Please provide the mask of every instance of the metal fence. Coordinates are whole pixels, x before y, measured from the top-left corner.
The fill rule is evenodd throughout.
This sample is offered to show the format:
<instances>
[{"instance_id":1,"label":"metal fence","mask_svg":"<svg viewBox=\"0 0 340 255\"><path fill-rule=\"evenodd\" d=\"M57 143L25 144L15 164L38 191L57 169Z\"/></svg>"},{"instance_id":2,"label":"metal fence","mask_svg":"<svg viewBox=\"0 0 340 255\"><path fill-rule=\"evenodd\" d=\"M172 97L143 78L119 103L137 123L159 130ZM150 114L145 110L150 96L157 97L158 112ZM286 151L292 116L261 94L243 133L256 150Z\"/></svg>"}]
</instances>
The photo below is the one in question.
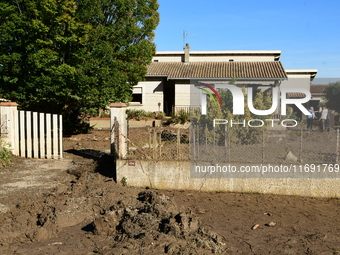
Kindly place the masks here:
<instances>
[{"instance_id":1,"label":"metal fence","mask_svg":"<svg viewBox=\"0 0 340 255\"><path fill-rule=\"evenodd\" d=\"M224 134L219 133L219 143L208 140L202 129L194 129L192 133L191 159L207 161L216 160L223 162L248 163L288 163L292 162L307 163L334 163L339 161L339 133L334 131L326 132L295 130L266 130L258 134L257 142L252 142L245 144L233 142L233 133L229 131L224 132Z\"/></svg>"},{"instance_id":2,"label":"metal fence","mask_svg":"<svg viewBox=\"0 0 340 255\"><path fill-rule=\"evenodd\" d=\"M216 131L212 130L208 131L203 127L181 128L161 127L129 128L127 143L128 144L126 158L131 159L170 160L195 160L210 161L217 160L221 162L246 163L288 163L292 162L307 163L335 163L339 162L339 134L338 130L333 130L326 132L299 130L269 130L261 131L257 136L256 141L241 144L235 135L231 130Z\"/></svg>"},{"instance_id":3,"label":"metal fence","mask_svg":"<svg viewBox=\"0 0 340 255\"><path fill-rule=\"evenodd\" d=\"M127 149L128 147L127 159L142 159L165 160L189 160L189 148L190 150L189 141L189 129L172 128L150 127L142 128L129 128L127 143L128 143Z\"/></svg>"}]
</instances>

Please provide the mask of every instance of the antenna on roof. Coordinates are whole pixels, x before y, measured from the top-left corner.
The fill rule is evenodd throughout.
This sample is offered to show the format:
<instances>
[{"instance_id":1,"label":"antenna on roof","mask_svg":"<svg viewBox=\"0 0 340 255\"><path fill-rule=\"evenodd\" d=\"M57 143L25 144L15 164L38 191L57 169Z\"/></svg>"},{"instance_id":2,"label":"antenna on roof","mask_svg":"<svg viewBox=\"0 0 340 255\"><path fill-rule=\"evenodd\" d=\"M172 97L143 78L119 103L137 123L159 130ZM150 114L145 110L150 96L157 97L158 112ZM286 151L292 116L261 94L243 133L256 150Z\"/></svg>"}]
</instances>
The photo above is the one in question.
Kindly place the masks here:
<instances>
[{"instance_id":1,"label":"antenna on roof","mask_svg":"<svg viewBox=\"0 0 340 255\"><path fill-rule=\"evenodd\" d=\"M187 39L189 35L199 35L197 34L192 34L186 33L188 32L184 30L183 33L183 50L185 47L186 43L186 39Z\"/></svg>"}]
</instances>

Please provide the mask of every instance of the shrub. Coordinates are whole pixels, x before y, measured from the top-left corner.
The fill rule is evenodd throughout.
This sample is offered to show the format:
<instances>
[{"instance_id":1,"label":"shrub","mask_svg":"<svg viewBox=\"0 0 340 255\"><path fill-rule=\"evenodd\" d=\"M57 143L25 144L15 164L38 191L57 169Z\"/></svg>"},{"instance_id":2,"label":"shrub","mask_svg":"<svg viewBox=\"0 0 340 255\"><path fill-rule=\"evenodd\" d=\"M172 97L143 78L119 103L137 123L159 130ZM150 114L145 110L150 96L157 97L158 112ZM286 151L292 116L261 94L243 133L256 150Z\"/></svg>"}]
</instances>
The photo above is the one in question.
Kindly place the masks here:
<instances>
[{"instance_id":1,"label":"shrub","mask_svg":"<svg viewBox=\"0 0 340 255\"><path fill-rule=\"evenodd\" d=\"M171 115L171 116L170 120L169 118L166 124L185 124L186 122L190 122L190 113L184 110L181 110L176 113Z\"/></svg>"},{"instance_id":2,"label":"shrub","mask_svg":"<svg viewBox=\"0 0 340 255\"><path fill-rule=\"evenodd\" d=\"M128 119L134 119L138 120L145 119L146 117L146 111L144 110L132 109L128 109L126 112L128 116Z\"/></svg>"},{"instance_id":3,"label":"shrub","mask_svg":"<svg viewBox=\"0 0 340 255\"><path fill-rule=\"evenodd\" d=\"M4 141L1 137L0 139L0 168L2 168L8 166L12 160L12 156L11 151L9 148L9 144L5 142Z\"/></svg>"},{"instance_id":4,"label":"shrub","mask_svg":"<svg viewBox=\"0 0 340 255\"><path fill-rule=\"evenodd\" d=\"M163 120L165 119L165 113L163 112L158 112L156 115L156 119Z\"/></svg>"},{"instance_id":5,"label":"shrub","mask_svg":"<svg viewBox=\"0 0 340 255\"><path fill-rule=\"evenodd\" d=\"M154 112L147 112L144 110L132 109L128 109L126 112L128 116L128 119L144 120L151 119L161 119L161 120L165 118L165 114L162 112L157 113L157 114Z\"/></svg>"}]
</instances>

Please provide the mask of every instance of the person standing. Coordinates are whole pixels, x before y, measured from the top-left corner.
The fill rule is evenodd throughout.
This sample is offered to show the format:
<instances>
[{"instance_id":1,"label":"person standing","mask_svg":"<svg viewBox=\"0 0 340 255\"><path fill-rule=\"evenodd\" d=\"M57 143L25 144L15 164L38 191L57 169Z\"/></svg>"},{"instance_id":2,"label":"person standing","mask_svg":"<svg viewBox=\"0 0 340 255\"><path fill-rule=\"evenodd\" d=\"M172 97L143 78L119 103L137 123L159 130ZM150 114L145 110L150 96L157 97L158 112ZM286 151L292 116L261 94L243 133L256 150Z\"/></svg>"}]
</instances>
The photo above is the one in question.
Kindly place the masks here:
<instances>
[{"instance_id":1,"label":"person standing","mask_svg":"<svg viewBox=\"0 0 340 255\"><path fill-rule=\"evenodd\" d=\"M329 128L328 125L329 127L328 116L328 110L325 105L324 107L323 105L320 118L321 124L321 130L322 132Z\"/></svg>"},{"instance_id":2,"label":"person standing","mask_svg":"<svg viewBox=\"0 0 340 255\"><path fill-rule=\"evenodd\" d=\"M311 115L307 115L307 130L312 130L313 128L313 121L316 117L315 116L314 108L313 107L309 107L311 108L307 110L311 113Z\"/></svg>"}]
</instances>

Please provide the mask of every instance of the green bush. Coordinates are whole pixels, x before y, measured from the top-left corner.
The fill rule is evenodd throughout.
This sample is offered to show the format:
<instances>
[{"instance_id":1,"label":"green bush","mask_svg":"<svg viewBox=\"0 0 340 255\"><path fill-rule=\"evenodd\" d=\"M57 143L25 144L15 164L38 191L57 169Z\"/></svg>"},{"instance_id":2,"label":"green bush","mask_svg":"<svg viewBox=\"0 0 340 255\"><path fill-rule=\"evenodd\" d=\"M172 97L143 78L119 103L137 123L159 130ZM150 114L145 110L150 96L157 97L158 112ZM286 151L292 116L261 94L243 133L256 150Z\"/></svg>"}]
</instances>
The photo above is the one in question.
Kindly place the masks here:
<instances>
[{"instance_id":1,"label":"green bush","mask_svg":"<svg viewBox=\"0 0 340 255\"><path fill-rule=\"evenodd\" d=\"M186 122L190 122L190 113L184 110L181 110L176 113L174 113L172 114L170 120L169 118L166 124L185 124Z\"/></svg>"},{"instance_id":2,"label":"green bush","mask_svg":"<svg viewBox=\"0 0 340 255\"><path fill-rule=\"evenodd\" d=\"M128 109L126 112L128 116L128 119L132 119L141 120L146 118L146 111L144 110L132 109Z\"/></svg>"},{"instance_id":3,"label":"green bush","mask_svg":"<svg viewBox=\"0 0 340 255\"><path fill-rule=\"evenodd\" d=\"M126 112L128 116L128 119L144 120L151 119L164 119L165 115L165 114L161 112L161 113L156 114L155 112L147 112L144 110L132 109L128 109Z\"/></svg>"},{"instance_id":4,"label":"green bush","mask_svg":"<svg viewBox=\"0 0 340 255\"><path fill-rule=\"evenodd\" d=\"M8 166L12 160L12 156L11 151L9 148L9 144L5 142L4 141L1 137L0 139L0 168L2 168Z\"/></svg>"},{"instance_id":5,"label":"green bush","mask_svg":"<svg viewBox=\"0 0 340 255\"><path fill-rule=\"evenodd\" d=\"M156 119L163 120L165 119L165 113L163 112L158 112L156 115Z\"/></svg>"}]
</instances>

